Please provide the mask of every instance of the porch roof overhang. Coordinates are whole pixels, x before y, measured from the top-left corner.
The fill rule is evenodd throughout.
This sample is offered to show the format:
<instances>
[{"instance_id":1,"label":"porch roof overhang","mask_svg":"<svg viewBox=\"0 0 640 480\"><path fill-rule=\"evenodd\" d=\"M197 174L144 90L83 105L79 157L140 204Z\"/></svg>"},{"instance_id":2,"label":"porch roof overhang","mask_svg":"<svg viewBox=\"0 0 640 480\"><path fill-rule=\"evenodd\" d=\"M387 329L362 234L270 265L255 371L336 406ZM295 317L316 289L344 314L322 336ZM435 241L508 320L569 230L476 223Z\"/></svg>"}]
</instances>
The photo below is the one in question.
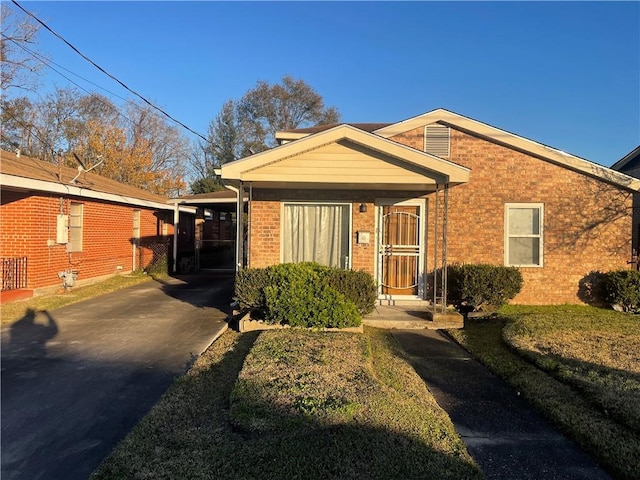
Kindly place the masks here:
<instances>
[{"instance_id":1,"label":"porch roof overhang","mask_svg":"<svg viewBox=\"0 0 640 480\"><path fill-rule=\"evenodd\" d=\"M457 185L468 182L470 170L457 164L348 125L340 125L330 129L280 146L222 166L221 177L231 184L250 183L254 187L285 189L303 189L308 188L411 191L434 191L438 185Z\"/></svg>"}]
</instances>

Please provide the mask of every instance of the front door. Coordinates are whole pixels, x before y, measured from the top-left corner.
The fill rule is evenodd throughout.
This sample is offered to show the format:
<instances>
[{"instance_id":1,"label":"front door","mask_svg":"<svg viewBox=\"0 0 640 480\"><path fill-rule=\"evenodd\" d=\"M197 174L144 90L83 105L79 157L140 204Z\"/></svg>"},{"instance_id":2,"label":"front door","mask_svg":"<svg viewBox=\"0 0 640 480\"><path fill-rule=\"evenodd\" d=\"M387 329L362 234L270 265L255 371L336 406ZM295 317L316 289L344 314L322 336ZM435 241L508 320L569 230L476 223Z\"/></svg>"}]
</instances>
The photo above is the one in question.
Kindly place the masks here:
<instances>
[{"instance_id":1,"label":"front door","mask_svg":"<svg viewBox=\"0 0 640 480\"><path fill-rule=\"evenodd\" d=\"M386 298L403 296L416 297L420 296L423 290L421 283L424 276L423 271L422 227L421 214L422 206L418 204L395 204L378 206L379 244L378 279L381 290L381 295Z\"/></svg>"}]
</instances>

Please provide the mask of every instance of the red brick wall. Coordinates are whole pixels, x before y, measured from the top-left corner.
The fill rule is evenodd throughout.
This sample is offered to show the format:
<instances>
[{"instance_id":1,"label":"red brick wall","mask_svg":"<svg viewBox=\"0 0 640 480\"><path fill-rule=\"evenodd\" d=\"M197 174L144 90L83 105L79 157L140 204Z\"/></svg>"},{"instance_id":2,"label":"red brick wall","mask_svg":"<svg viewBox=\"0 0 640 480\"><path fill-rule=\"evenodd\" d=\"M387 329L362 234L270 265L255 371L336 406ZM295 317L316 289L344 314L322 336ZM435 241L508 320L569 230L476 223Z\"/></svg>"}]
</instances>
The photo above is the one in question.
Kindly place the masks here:
<instances>
[{"instance_id":1,"label":"red brick wall","mask_svg":"<svg viewBox=\"0 0 640 480\"><path fill-rule=\"evenodd\" d=\"M136 268L144 267L152 260L153 252L147 247L163 240L157 235L161 233L159 219L151 209L78 198L64 198L62 202L62 213L69 214L71 201L83 204L83 251L68 253L65 245L56 243L56 220L61 204L58 195L40 196L2 190L0 242L0 257L28 256L28 288L37 288L62 284L56 275L60 271L70 269L79 271L79 280L117 273L120 265L123 271L131 271L133 262L132 238L133 232L133 210L141 210L140 232L142 248L137 251ZM48 240L53 240L53 246L48 246ZM170 221L171 211L165 214ZM167 234L172 235L171 225Z\"/></svg>"},{"instance_id":2,"label":"red brick wall","mask_svg":"<svg viewBox=\"0 0 640 480\"><path fill-rule=\"evenodd\" d=\"M466 184L452 188L449 193L448 242L448 261L455 262L504 264L504 215L505 203L544 203L544 238L543 267L520 268L525 281L523 291L514 299L514 303L533 304L579 303L578 290L580 280L591 271L606 271L619 268L627 268L631 250L631 196L628 192L587 176L456 130L451 129L451 160L471 169L470 181ZM422 128L394 139L401 142L422 145ZM433 214L433 195L429 195L429 211Z\"/></svg>"},{"instance_id":3,"label":"red brick wall","mask_svg":"<svg viewBox=\"0 0 640 480\"><path fill-rule=\"evenodd\" d=\"M253 188L253 199L250 205L250 218L252 234L249 256L249 267L263 267L279 263L281 259L280 244L280 226L281 204L279 200L314 202L312 201L351 203L352 207L352 269L357 270L364 270L374 275L374 265L376 252L375 221L375 199L384 198L410 199L421 194L419 192L365 191L325 190L270 190ZM370 233L370 244L357 244L357 231L366 231ZM367 204L367 211L362 213L358 210L361 203Z\"/></svg>"}]
</instances>

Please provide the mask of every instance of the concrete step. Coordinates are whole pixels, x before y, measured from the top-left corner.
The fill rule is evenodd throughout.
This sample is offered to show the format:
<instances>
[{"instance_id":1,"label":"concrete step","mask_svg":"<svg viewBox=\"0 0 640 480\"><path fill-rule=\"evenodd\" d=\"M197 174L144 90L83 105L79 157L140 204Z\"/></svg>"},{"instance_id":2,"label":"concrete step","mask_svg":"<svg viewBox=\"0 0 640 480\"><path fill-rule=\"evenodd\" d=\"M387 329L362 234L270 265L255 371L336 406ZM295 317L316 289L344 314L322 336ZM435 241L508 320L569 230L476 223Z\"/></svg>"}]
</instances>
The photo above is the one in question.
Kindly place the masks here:
<instances>
[{"instance_id":1,"label":"concrete step","mask_svg":"<svg viewBox=\"0 0 640 480\"><path fill-rule=\"evenodd\" d=\"M378 299L378 305L385 306L396 306L419 307L427 307L431 305L431 302L427 300L413 299Z\"/></svg>"}]
</instances>

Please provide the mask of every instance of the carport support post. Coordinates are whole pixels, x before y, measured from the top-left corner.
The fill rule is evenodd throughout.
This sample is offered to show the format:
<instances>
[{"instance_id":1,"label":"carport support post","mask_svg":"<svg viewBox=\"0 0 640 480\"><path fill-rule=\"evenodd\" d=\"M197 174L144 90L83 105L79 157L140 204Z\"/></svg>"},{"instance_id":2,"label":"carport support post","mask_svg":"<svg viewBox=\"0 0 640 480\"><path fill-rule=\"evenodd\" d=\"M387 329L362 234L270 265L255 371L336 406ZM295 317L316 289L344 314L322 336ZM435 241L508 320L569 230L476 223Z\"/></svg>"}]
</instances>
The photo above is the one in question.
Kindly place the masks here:
<instances>
[{"instance_id":1,"label":"carport support post","mask_svg":"<svg viewBox=\"0 0 640 480\"><path fill-rule=\"evenodd\" d=\"M244 263L244 221L243 217L244 213L244 188L243 183L241 180L237 189L237 201L236 226L237 230L236 235L236 271L242 270Z\"/></svg>"},{"instance_id":2,"label":"carport support post","mask_svg":"<svg viewBox=\"0 0 640 480\"><path fill-rule=\"evenodd\" d=\"M172 272L173 274L177 273L177 263L178 241L179 219L179 204L176 202L174 205L174 213L173 224L174 228L173 233L173 268Z\"/></svg>"}]
</instances>

